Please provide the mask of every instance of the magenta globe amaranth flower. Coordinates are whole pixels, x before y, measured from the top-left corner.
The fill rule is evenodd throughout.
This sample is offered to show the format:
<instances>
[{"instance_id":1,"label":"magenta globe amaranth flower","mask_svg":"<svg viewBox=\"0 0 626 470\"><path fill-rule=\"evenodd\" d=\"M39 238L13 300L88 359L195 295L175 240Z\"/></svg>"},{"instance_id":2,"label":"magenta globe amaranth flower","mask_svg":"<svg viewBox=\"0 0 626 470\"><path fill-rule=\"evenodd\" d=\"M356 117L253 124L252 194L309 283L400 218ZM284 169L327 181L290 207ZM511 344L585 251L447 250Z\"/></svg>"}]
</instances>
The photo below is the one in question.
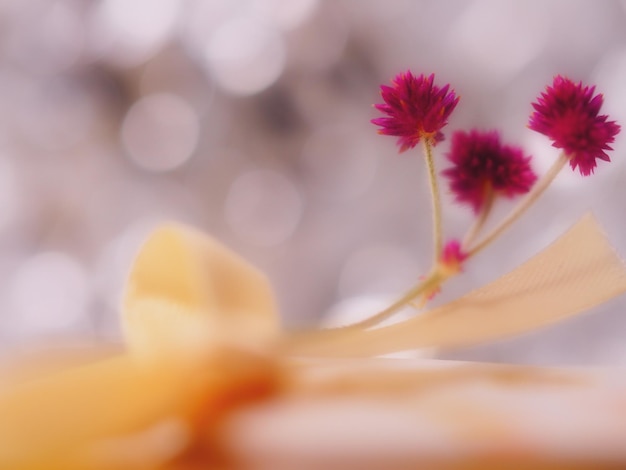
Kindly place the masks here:
<instances>
[{"instance_id":1,"label":"magenta globe amaranth flower","mask_svg":"<svg viewBox=\"0 0 626 470\"><path fill-rule=\"evenodd\" d=\"M398 142L401 152L414 147L423 139L434 145L443 139L442 128L446 125L449 116L456 106L459 100L448 83L441 88L434 84L434 73L426 78L423 74L417 77L408 71L397 75L390 86L381 85L381 95L384 103L375 105L376 108L388 116L374 119L371 122L380 127L379 133L399 137Z\"/></svg>"},{"instance_id":2,"label":"magenta globe amaranth flower","mask_svg":"<svg viewBox=\"0 0 626 470\"><path fill-rule=\"evenodd\" d=\"M525 156L521 148L502 144L499 135L496 131L484 132L473 130L469 132L459 131L453 134L450 151L447 156L453 166L441 173L449 179L449 187L458 202L469 204L475 212L479 212L486 203L495 195L500 195L510 198L528 192L536 181L537 177L530 165L531 157Z\"/></svg>"},{"instance_id":3,"label":"magenta globe amaranth flower","mask_svg":"<svg viewBox=\"0 0 626 470\"><path fill-rule=\"evenodd\" d=\"M463 262L467 259L468 255L462 248L461 244L457 239L452 239L445 244L440 259L439 258L440 267L450 273L457 273L461 271Z\"/></svg>"},{"instance_id":4,"label":"magenta globe amaranth flower","mask_svg":"<svg viewBox=\"0 0 626 470\"><path fill-rule=\"evenodd\" d=\"M606 161L610 161L607 151L612 149L609 144L613 143L616 135L620 132L620 126L614 121L608 121L608 116L599 114L603 101L602 93L594 96L595 86L583 86L581 82L577 84L567 78L558 75L554 79L552 86L548 86L533 105L534 111L530 117L529 124L530 129L540 132L551 139L554 147L562 149L568 158L572 169L578 168L581 174L585 176L593 173L599 159Z\"/></svg>"}]
</instances>

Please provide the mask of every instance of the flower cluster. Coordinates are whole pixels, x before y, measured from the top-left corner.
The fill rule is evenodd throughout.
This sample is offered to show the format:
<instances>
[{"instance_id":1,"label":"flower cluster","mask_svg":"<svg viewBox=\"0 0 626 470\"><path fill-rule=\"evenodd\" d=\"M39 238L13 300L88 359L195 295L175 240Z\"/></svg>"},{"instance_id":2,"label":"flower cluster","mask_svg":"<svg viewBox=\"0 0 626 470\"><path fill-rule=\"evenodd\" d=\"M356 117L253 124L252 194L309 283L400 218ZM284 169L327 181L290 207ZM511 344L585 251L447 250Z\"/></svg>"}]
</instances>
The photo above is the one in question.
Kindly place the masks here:
<instances>
[{"instance_id":1,"label":"flower cluster","mask_svg":"<svg viewBox=\"0 0 626 470\"><path fill-rule=\"evenodd\" d=\"M165 224L153 232L137 254L124 291L122 314L125 348L108 347L42 355L40 363L24 356L23 369L9 367L0 392L0 469L53 469L74 470L230 468L240 462L256 468L294 468L309 465L280 438L305 423L279 412L276 418L271 410L300 403L323 411L329 399L351 397L368 402L374 394L383 406L403 406L428 422L434 416L437 432L468 435L476 425L450 420L449 407L462 410L474 404L467 399L467 388L483 382L499 393L511 389L515 405L525 398L523 389L550 385L554 403L561 398L550 384L575 384L573 406L579 406L579 382L593 385L593 376L562 371L524 370L481 365L474 367L386 367L376 356L408 351L468 346L528 331L579 313L626 291L626 268L591 217L585 218L534 259L497 280L421 316L376 329L371 328L410 304L420 307L438 293L444 281L462 271L467 260L494 238L532 204L567 163L585 175L593 173L597 159L609 160L606 152L621 127L599 113L603 98L591 89L559 76L535 104L529 127L550 137L563 152L547 173L538 179L530 166L530 158L518 147L503 144L497 131L457 131L447 157L452 166L444 171L458 202L469 204L477 214L476 223L464 239L437 240L433 271L400 299L365 321L337 328L291 332L281 329L273 293L264 275L214 239L177 224ZM434 86L434 76L414 78L408 71L382 90L387 104L378 107L390 116L375 121L385 133L399 137L402 151L422 142L435 201L437 188L431 148L444 137L441 131L458 100L452 91ZM598 390L600 398L612 398L605 410L616 416L597 425L596 409L575 418L589 417L617 451L622 448L624 387ZM474 243L496 196L511 197L526 193L520 204L484 240ZM488 435L488 453L476 454L481 463L501 448L511 448L511 436L521 412L498 415L503 408L498 400L494 416L514 425L501 441ZM552 448L541 439L538 450L528 446L525 440L526 463L544 460ZM406 467L417 468L433 463L432 453L411 452ZM360 452L330 458L348 468L359 468ZM336 423L335 405L315 425L323 433ZM446 383L442 402L428 401L417 409L414 393L438 395ZM500 467L518 466L519 452L501 452ZM230 418L252 406L255 417L233 426ZM266 439L264 424L284 429ZM332 359L360 358L358 368ZM585 438L586 426L577 426L576 443ZM559 445L572 435L565 429L554 442ZM625 468L624 454L617 452L616 467ZM533 429L524 418L520 430ZM511 387L510 378L515 377L521 388ZM559 463L574 463L564 453ZM523 282L532 278L551 282ZM433 462L445 465L449 457ZM331 462L324 454L318 462Z\"/></svg>"},{"instance_id":2,"label":"flower cluster","mask_svg":"<svg viewBox=\"0 0 626 470\"><path fill-rule=\"evenodd\" d=\"M553 142L554 147L562 149L569 158L571 167L579 170L582 175L586 176L593 173L597 164L596 159L610 161L607 151L613 149L608 145L614 142L615 136L620 132L620 126L614 121L608 121L608 115L599 115L600 109L603 103L603 96L599 94L594 96L595 87L583 86L581 82L577 84L570 80L561 76L555 76L552 87L548 86L538 99L533 105L534 112L529 119L529 128L549 137Z\"/></svg>"},{"instance_id":3,"label":"flower cluster","mask_svg":"<svg viewBox=\"0 0 626 470\"><path fill-rule=\"evenodd\" d=\"M443 140L442 128L447 124L447 119L458 103L459 99L447 84L442 89L434 84L434 73L427 77L423 75L416 77L409 71L397 76L393 81L393 87L381 85L381 94L385 103L374 105L378 110L388 115L388 117L376 118L371 121L381 127L378 133L399 137L398 142L401 152L414 147L423 139L429 141L433 144Z\"/></svg>"},{"instance_id":4,"label":"flower cluster","mask_svg":"<svg viewBox=\"0 0 626 470\"><path fill-rule=\"evenodd\" d=\"M442 174L450 179L450 188L459 203L468 203L478 213L494 195L499 194L509 198L528 192L536 181L537 177L530 165L531 157L525 156L521 148L502 144L497 131L483 132L473 130L469 132L459 131L453 134L451 149L447 157L453 166L445 170Z\"/></svg>"},{"instance_id":5,"label":"flower cluster","mask_svg":"<svg viewBox=\"0 0 626 470\"><path fill-rule=\"evenodd\" d=\"M597 159L610 161L608 153L621 127L600 112L604 96L595 93L595 87L584 85L558 75L533 104L528 127L548 137L562 152L549 171L539 179L531 167L531 158L520 147L503 143L497 131L458 131L454 133L447 158L451 165L441 173L448 179L450 191L457 202L468 205L478 217L462 243L454 241L443 247L440 208L433 147L444 138L442 131L459 100L448 83L441 87L435 85L434 74L415 76L409 70L393 78L391 86L381 85L381 94L385 103L374 105L387 116L371 120L380 127L379 133L397 137L401 153L423 141L433 200L433 222L435 237L435 265L454 268L445 270L451 275L461 271L462 263L494 240L539 197L566 163L586 177L595 171ZM512 213L477 243L474 239L481 231L496 198L510 198L526 194ZM435 291L431 278L426 280L430 291Z\"/></svg>"}]
</instances>

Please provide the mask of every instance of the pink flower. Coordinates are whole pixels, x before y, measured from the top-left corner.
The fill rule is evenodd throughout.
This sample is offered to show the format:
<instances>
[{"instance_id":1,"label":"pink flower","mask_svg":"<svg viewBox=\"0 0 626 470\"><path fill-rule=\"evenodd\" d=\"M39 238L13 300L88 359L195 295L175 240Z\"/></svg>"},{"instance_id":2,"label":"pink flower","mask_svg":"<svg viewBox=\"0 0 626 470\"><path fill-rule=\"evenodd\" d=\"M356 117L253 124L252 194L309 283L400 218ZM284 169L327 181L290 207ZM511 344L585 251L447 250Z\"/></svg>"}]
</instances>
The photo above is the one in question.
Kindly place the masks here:
<instances>
[{"instance_id":1,"label":"pink flower","mask_svg":"<svg viewBox=\"0 0 626 470\"><path fill-rule=\"evenodd\" d=\"M613 142L621 127L614 121L607 121L608 115L598 115L603 102L602 94L593 95L596 87L582 86L581 82L576 84L567 78L556 75L552 87L548 86L533 105L534 111L529 120L529 127L553 140L553 146L562 149L569 158L572 169L578 167L581 174L586 176L594 172L596 165L596 159L611 161L606 152L613 149L608 145Z\"/></svg>"},{"instance_id":2,"label":"pink flower","mask_svg":"<svg viewBox=\"0 0 626 470\"><path fill-rule=\"evenodd\" d=\"M537 178L530 165L530 157L525 156L520 148L501 144L499 135L496 131L484 132L473 130L468 133L460 131L453 134L450 151L447 156L454 166L441 173L449 179L450 189L458 202L470 204L475 212L479 212L485 203L496 194L502 195L509 198L528 192Z\"/></svg>"},{"instance_id":3,"label":"pink flower","mask_svg":"<svg viewBox=\"0 0 626 470\"><path fill-rule=\"evenodd\" d=\"M423 139L428 139L432 145L444 139L441 129L447 124L447 119L456 106L459 100L455 95L454 91L449 91L450 85L446 84L442 89L434 84L434 73L427 77L423 75L416 77L409 71L395 77L392 82L393 86L381 85L381 95L385 103L374 106L389 117L374 118L371 122L380 127L379 133L399 137L398 142L401 152L414 147Z\"/></svg>"},{"instance_id":4,"label":"pink flower","mask_svg":"<svg viewBox=\"0 0 626 470\"><path fill-rule=\"evenodd\" d=\"M445 244L438 260L438 267L439 273L446 277L458 274L463 270L463 263L468 258L468 254L463 250L460 242L456 239L452 239ZM435 285L426 289L422 295L424 300L432 300L437 294L441 292L441 282Z\"/></svg>"},{"instance_id":5,"label":"pink flower","mask_svg":"<svg viewBox=\"0 0 626 470\"><path fill-rule=\"evenodd\" d=\"M462 250L461 244L457 239L452 239L446 243L442 251L439 261L440 270L442 269L449 274L455 274L462 271L463 262L468 258L468 254Z\"/></svg>"}]
</instances>

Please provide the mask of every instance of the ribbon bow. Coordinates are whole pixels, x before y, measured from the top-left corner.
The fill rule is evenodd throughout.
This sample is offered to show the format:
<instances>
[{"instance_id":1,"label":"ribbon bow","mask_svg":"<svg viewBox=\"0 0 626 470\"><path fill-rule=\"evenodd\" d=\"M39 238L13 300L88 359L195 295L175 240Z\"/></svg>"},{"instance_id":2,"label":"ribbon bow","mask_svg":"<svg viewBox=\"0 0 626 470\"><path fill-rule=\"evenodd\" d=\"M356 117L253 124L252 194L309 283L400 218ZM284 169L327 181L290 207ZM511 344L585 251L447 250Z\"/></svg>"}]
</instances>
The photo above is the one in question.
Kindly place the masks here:
<instances>
[{"instance_id":1,"label":"ribbon bow","mask_svg":"<svg viewBox=\"0 0 626 470\"><path fill-rule=\"evenodd\" d=\"M230 460L222 445L222 427L233 410L270 398L341 390L349 394L370 393L379 394L478 377L517 378L525 384L545 380L546 370L480 365L452 368L427 367L401 371L384 367L351 371L338 379L316 379L314 372L328 367L328 358L365 358L409 349L459 347L497 339L545 326L585 311L626 291L626 269L592 216L586 216L550 246L513 271L459 299L405 321L381 328L287 332L280 329L272 290L263 274L213 239L184 226L168 225L157 229L143 245L130 274L122 309L126 349L86 365L68 367L64 364L31 364L29 378L9 381L0 393L0 468L36 470L191 468L191 464L216 465Z\"/></svg>"}]
</instances>

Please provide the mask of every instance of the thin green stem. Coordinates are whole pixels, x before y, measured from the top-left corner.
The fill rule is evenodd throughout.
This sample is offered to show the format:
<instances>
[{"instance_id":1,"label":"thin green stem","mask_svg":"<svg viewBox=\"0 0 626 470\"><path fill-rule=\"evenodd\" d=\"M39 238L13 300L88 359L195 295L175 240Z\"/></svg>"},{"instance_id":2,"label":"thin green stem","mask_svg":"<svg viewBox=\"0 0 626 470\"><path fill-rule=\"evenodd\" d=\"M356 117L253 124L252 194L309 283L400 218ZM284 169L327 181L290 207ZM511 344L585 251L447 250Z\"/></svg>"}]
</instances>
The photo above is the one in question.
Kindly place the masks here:
<instances>
[{"instance_id":1,"label":"thin green stem","mask_svg":"<svg viewBox=\"0 0 626 470\"><path fill-rule=\"evenodd\" d=\"M442 251L442 229L441 206L437 176L433 156L432 145L429 139L424 138L423 141L424 154L427 168L431 192L433 227L434 251L434 266L438 261Z\"/></svg>"},{"instance_id":2,"label":"thin green stem","mask_svg":"<svg viewBox=\"0 0 626 470\"><path fill-rule=\"evenodd\" d=\"M563 152L554 163L547 173L542 176L533 187L529 193L522 199L518 205L507 217L478 243L468 251L468 257L474 256L496 239L526 211L546 190L557 175L565 165L569 159Z\"/></svg>"},{"instance_id":3,"label":"thin green stem","mask_svg":"<svg viewBox=\"0 0 626 470\"><path fill-rule=\"evenodd\" d=\"M432 193L434 228L436 255L433 269L428 277L408 291L398 300L382 311L362 321L345 326L323 330L318 334L339 333L370 328L379 324L401 310L421 296L438 288L453 274L444 272L440 269L439 258L442 249L441 240L441 231L440 202L435 171L432 156L432 145L425 141L424 146ZM525 212L545 191L568 161L568 157L562 153L548 171L539 180L532 189L511 213L496 227L471 249L467 251L469 257L474 256L497 238ZM491 193L485 203L474 226L470 229L464 240L463 246L468 246L481 230L491 211L494 197Z\"/></svg>"},{"instance_id":4,"label":"thin green stem","mask_svg":"<svg viewBox=\"0 0 626 470\"><path fill-rule=\"evenodd\" d=\"M417 299L427 291L436 289L446 278L436 269L438 265L442 250L442 229L441 206L436 170L433 157L432 144L428 138L423 138L423 145L424 153L430 185L433 217L434 260L433 265L433 270L427 278L408 291L405 295L385 309L378 313L362 321L342 327L334 328L334 330L345 331L349 329L366 329L377 325L395 314Z\"/></svg>"},{"instance_id":5,"label":"thin green stem","mask_svg":"<svg viewBox=\"0 0 626 470\"><path fill-rule=\"evenodd\" d=\"M476 237L482 229L491 212L493 206L493 202L495 198L493 190L490 188L485 200L485 201L475 222L469 231L468 231L463 240L462 246L464 250L472 244Z\"/></svg>"},{"instance_id":6,"label":"thin green stem","mask_svg":"<svg viewBox=\"0 0 626 470\"><path fill-rule=\"evenodd\" d=\"M433 271L429 276L405 293L402 297L380 312L366 319L349 325L333 328L333 330L344 331L355 329L366 329L375 326L394 315L422 295L428 291L436 288L445 280L438 271Z\"/></svg>"}]
</instances>

